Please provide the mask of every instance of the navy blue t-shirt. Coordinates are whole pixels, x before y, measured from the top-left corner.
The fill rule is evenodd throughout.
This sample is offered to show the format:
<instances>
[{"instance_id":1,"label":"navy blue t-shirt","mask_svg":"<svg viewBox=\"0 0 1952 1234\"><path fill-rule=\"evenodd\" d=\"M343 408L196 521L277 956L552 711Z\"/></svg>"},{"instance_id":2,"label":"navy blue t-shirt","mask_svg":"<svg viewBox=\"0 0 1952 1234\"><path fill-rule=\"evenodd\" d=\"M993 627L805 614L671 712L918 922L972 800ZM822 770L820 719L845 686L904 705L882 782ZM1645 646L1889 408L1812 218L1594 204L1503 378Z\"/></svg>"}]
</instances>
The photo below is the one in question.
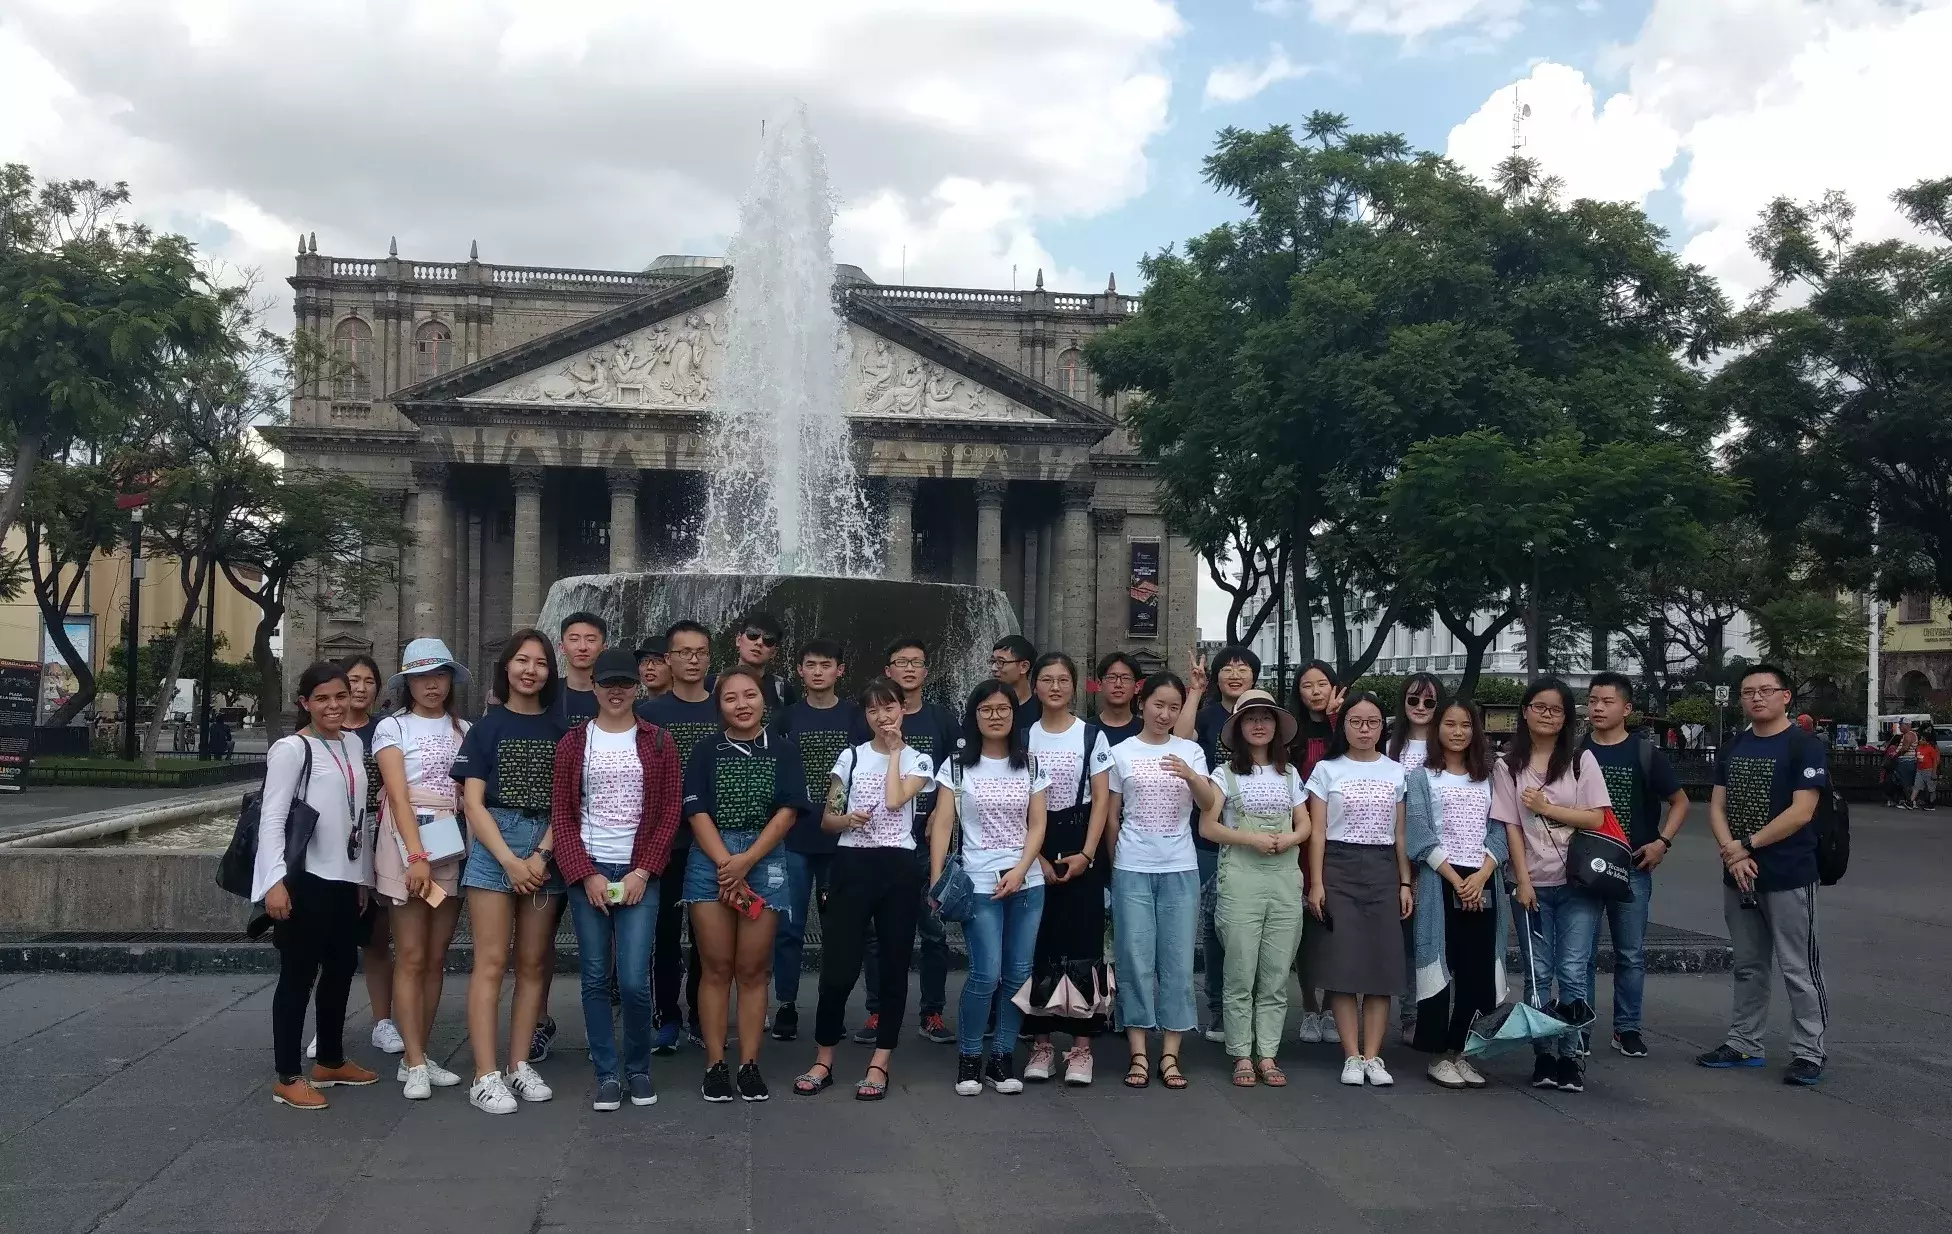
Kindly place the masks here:
<instances>
[{"instance_id":1,"label":"navy blue t-shirt","mask_svg":"<svg viewBox=\"0 0 1952 1234\"><path fill-rule=\"evenodd\" d=\"M752 742L739 742L722 733L699 744L685 765L683 816L687 821L696 814L707 814L720 832L753 833L762 830L780 808L803 809L809 801L798 749L791 740L763 730Z\"/></svg>"},{"instance_id":2,"label":"navy blue t-shirt","mask_svg":"<svg viewBox=\"0 0 1952 1234\"><path fill-rule=\"evenodd\" d=\"M1115 746L1125 740L1138 735L1143 730L1143 720L1135 713L1128 723L1117 725L1108 723L1101 717L1096 717L1096 721L1102 728L1109 746Z\"/></svg>"},{"instance_id":3,"label":"navy blue t-shirt","mask_svg":"<svg viewBox=\"0 0 1952 1234\"><path fill-rule=\"evenodd\" d=\"M1232 712L1226 703L1215 701L1203 705L1195 716L1195 739L1205 755L1209 768L1219 768L1232 753L1220 736ZM1196 849L1217 849L1217 844L1201 837L1197 823L1199 809L1195 806L1193 816L1195 821L1193 831Z\"/></svg>"},{"instance_id":4,"label":"navy blue t-shirt","mask_svg":"<svg viewBox=\"0 0 1952 1234\"><path fill-rule=\"evenodd\" d=\"M1592 753L1606 780L1611 804L1628 836L1631 847L1637 849L1658 839L1668 799L1682 789L1671 761L1643 736L1631 735L1625 740L1611 745L1596 743L1588 733L1582 748ZM1645 776L1642 771L1642 757L1650 755Z\"/></svg>"},{"instance_id":5,"label":"navy blue t-shirt","mask_svg":"<svg viewBox=\"0 0 1952 1234\"><path fill-rule=\"evenodd\" d=\"M933 766L941 767L959 743L961 726L954 713L940 704L924 702L917 712L904 715L902 723L903 736L908 745L930 758ZM935 781L931 780L928 787L916 798L915 827L918 836L926 833L927 821L936 799Z\"/></svg>"},{"instance_id":6,"label":"navy blue t-shirt","mask_svg":"<svg viewBox=\"0 0 1952 1234\"><path fill-rule=\"evenodd\" d=\"M1829 784L1824 742L1800 731L1793 723L1781 733L1763 738L1746 729L1732 740L1718 760L1715 783L1725 789L1725 810L1731 835L1738 840L1751 836L1789 808L1795 791L1812 789L1827 793ZM1818 882L1816 829L1810 823L1789 837L1754 851L1758 872L1755 886L1758 893L1800 889ZM1733 879L1724 871L1724 882L1732 887Z\"/></svg>"},{"instance_id":7,"label":"navy blue t-shirt","mask_svg":"<svg viewBox=\"0 0 1952 1234\"><path fill-rule=\"evenodd\" d=\"M841 752L870 738L862 710L853 700L841 699L829 708L817 708L802 698L788 705L776 718L772 728L777 735L790 739L798 747L810 802L786 840L788 850L803 853L830 853L837 850L839 836L825 833L820 825L826 789L834 764Z\"/></svg>"},{"instance_id":8,"label":"navy blue t-shirt","mask_svg":"<svg viewBox=\"0 0 1952 1234\"><path fill-rule=\"evenodd\" d=\"M709 695L699 702L686 702L670 691L660 696L639 702L634 709L637 716L664 729L673 739L681 768L687 767L692 754L701 742L715 737L723 730L715 699ZM684 850L692 840L689 825L680 825L673 843L673 852Z\"/></svg>"},{"instance_id":9,"label":"navy blue t-shirt","mask_svg":"<svg viewBox=\"0 0 1952 1234\"><path fill-rule=\"evenodd\" d=\"M550 709L538 714L520 714L499 705L490 708L467 732L449 771L454 780L480 779L484 782L485 804L491 807L506 807L545 817L551 812L555 748L566 730L561 719Z\"/></svg>"},{"instance_id":10,"label":"navy blue t-shirt","mask_svg":"<svg viewBox=\"0 0 1952 1234\"><path fill-rule=\"evenodd\" d=\"M584 724L597 715L599 710L595 690L579 690L569 686L566 681L560 684L554 706L555 713L566 729Z\"/></svg>"}]
</instances>

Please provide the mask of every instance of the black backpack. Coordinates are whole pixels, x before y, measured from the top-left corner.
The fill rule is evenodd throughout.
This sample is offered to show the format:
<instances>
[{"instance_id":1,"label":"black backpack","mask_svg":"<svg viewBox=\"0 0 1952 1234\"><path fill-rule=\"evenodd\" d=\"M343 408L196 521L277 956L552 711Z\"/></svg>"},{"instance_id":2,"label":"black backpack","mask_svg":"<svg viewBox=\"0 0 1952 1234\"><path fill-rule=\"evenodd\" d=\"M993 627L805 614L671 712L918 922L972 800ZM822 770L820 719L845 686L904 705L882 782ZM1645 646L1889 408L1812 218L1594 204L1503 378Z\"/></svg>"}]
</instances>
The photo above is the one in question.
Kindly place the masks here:
<instances>
[{"instance_id":1,"label":"black backpack","mask_svg":"<svg viewBox=\"0 0 1952 1234\"><path fill-rule=\"evenodd\" d=\"M1832 886L1839 882L1847 872L1850 855L1850 823L1848 803L1832 781L1821 791L1812 821L1816 836L1816 855L1820 886ZM1793 725L1794 742L1813 743L1818 739Z\"/></svg>"}]
</instances>

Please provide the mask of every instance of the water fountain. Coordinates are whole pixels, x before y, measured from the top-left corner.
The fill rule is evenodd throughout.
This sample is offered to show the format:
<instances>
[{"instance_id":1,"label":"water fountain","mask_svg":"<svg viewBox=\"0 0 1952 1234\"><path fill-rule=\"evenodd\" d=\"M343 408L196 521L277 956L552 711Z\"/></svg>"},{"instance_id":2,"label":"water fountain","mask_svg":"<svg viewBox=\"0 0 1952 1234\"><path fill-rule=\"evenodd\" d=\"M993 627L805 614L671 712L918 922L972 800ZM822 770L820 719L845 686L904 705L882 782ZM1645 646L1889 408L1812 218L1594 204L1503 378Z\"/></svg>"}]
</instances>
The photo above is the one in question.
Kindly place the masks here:
<instances>
[{"instance_id":1,"label":"water fountain","mask_svg":"<svg viewBox=\"0 0 1952 1234\"><path fill-rule=\"evenodd\" d=\"M849 686L879 671L881 648L899 636L918 636L929 642L938 680L954 695L988 674L987 653L997 639L1016 630L1015 616L1004 594L991 588L879 579L882 540L854 465L842 392L850 335L833 299L833 203L822 154L797 103L766 123L752 185L741 205L739 230L732 246L725 370L712 409L707 451L713 460L695 557L676 571L576 576L551 586L538 625L552 632L571 611L596 611L610 623L612 641L628 646L682 618L699 621L720 634L715 660L728 659L730 625L752 611L767 611L782 620L789 649L817 635L837 636L850 650Z\"/></svg>"}]
</instances>

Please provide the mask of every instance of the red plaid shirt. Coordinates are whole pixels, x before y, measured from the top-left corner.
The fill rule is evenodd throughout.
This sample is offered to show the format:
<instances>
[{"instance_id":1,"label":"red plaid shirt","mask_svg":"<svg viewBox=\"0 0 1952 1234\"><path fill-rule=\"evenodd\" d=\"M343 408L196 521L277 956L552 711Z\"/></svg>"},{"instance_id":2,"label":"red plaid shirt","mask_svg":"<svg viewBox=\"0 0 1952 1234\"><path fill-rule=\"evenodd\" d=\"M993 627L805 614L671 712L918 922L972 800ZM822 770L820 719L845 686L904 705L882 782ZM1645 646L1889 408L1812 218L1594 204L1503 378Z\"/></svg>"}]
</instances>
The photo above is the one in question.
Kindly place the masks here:
<instances>
[{"instance_id":1,"label":"red plaid shirt","mask_svg":"<svg viewBox=\"0 0 1952 1234\"><path fill-rule=\"evenodd\" d=\"M654 880L664 872L679 825L682 788L675 743L666 731L642 719L637 720L636 746L643 773L642 813L632 847L631 868L645 870ZM560 741L555 755L551 817L555 862L565 881L573 886L597 871L581 837L582 779L587 725L576 725Z\"/></svg>"}]
</instances>

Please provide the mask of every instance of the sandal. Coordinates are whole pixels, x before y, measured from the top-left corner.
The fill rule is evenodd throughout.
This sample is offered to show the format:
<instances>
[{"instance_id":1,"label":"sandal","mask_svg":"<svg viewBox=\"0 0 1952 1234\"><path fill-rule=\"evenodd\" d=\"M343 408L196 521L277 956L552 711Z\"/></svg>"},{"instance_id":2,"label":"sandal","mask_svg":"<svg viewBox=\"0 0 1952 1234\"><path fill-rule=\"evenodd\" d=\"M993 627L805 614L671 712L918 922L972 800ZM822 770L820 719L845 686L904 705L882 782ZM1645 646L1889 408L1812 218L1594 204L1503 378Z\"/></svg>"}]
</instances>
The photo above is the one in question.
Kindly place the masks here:
<instances>
[{"instance_id":1,"label":"sandal","mask_svg":"<svg viewBox=\"0 0 1952 1234\"><path fill-rule=\"evenodd\" d=\"M1255 1086L1257 1082L1254 1065L1249 1059L1243 1057L1235 1059L1232 1076L1232 1082L1235 1087L1250 1088Z\"/></svg>"},{"instance_id":2,"label":"sandal","mask_svg":"<svg viewBox=\"0 0 1952 1234\"><path fill-rule=\"evenodd\" d=\"M1159 1065L1162 1082L1167 1089L1176 1091L1188 1088L1189 1082L1181 1071L1177 1054L1162 1054Z\"/></svg>"},{"instance_id":3,"label":"sandal","mask_svg":"<svg viewBox=\"0 0 1952 1234\"><path fill-rule=\"evenodd\" d=\"M831 1066L816 1061L809 1070L795 1079L793 1086L797 1094L807 1096L817 1095L834 1084ZM816 1074L815 1069L820 1069L824 1074Z\"/></svg>"},{"instance_id":4,"label":"sandal","mask_svg":"<svg viewBox=\"0 0 1952 1234\"><path fill-rule=\"evenodd\" d=\"M1126 1087L1133 1089L1144 1089L1150 1085L1150 1060L1145 1054L1133 1055L1123 1082Z\"/></svg>"},{"instance_id":5,"label":"sandal","mask_svg":"<svg viewBox=\"0 0 1952 1234\"><path fill-rule=\"evenodd\" d=\"M1264 1058L1258 1062L1259 1079L1270 1087L1283 1087L1287 1085L1288 1081L1284 1073L1273 1058Z\"/></svg>"},{"instance_id":6,"label":"sandal","mask_svg":"<svg viewBox=\"0 0 1952 1234\"><path fill-rule=\"evenodd\" d=\"M855 1099L859 1101L880 1101L886 1096L890 1076L887 1068L870 1063L866 1070L869 1075L879 1070L884 1076L883 1082L875 1083L865 1078L856 1086Z\"/></svg>"}]
</instances>

